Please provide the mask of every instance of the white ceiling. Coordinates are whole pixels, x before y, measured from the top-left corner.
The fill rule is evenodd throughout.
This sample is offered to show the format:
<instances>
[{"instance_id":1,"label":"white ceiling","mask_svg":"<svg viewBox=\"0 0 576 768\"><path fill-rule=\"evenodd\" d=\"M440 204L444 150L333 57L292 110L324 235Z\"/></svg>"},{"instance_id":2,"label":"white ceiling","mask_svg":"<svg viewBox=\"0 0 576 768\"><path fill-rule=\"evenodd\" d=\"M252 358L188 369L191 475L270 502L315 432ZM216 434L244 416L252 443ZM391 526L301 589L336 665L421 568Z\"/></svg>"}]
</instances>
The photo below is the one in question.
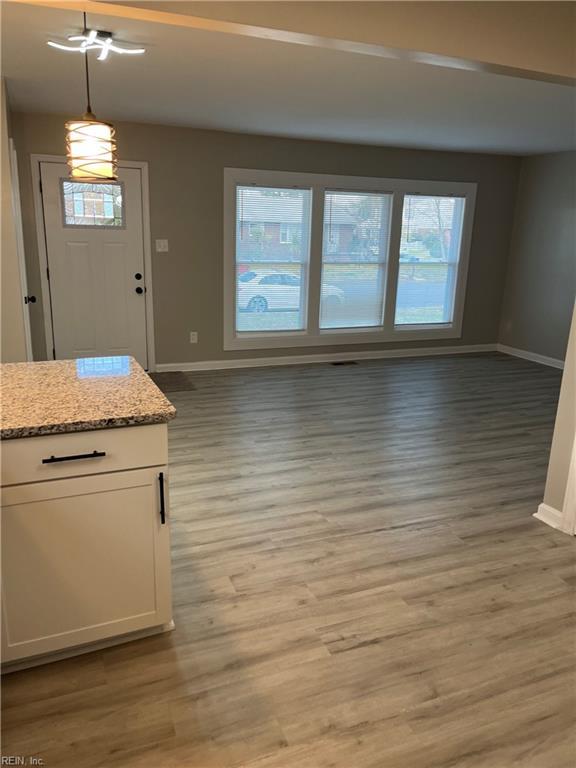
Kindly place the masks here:
<instances>
[{"instance_id":1,"label":"white ceiling","mask_svg":"<svg viewBox=\"0 0 576 768\"><path fill-rule=\"evenodd\" d=\"M110 30L117 38L146 46L144 57L111 56L106 62L92 62L93 109L101 118L191 126L245 132L384 145L525 154L575 149L575 90L570 87L493 74L455 70L310 47L124 19L92 16L88 26ZM78 115L85 110L82 55L48 48L46 41L78 32L82 22L78 12L2 3L2 66L12 110Z\"/></svg>"}]
</instances>

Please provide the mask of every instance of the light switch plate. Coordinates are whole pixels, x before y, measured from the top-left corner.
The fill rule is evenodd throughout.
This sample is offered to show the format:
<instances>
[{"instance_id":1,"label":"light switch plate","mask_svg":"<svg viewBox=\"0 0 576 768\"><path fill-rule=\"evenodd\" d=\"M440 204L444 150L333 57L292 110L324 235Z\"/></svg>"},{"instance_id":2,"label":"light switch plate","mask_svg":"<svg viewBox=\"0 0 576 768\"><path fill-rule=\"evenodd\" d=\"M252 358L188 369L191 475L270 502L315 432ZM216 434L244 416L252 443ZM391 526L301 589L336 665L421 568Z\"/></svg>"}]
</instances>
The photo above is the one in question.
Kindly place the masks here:
<instances>
[{"instance_id":1,"label":"light switch plate","mask_svg":"<svg viewBox=\"0 0 576 768\"><path fill-rule=\"evenodd\" d=\"M198 333L194 331L191 331L189 336L191 345L192 344L194 344L198 342Z\"/></svg>"},{"instance_id":2,"label":"light switch plate","mask_svg":"<svg viewBox=\"0 0 576 768\"><path fill-rule=\"evenodd\" d=\"M155 249L157 253L165 253L169 251L169 245L167 239L155 239Z\"/></svg>"}]
</instances>

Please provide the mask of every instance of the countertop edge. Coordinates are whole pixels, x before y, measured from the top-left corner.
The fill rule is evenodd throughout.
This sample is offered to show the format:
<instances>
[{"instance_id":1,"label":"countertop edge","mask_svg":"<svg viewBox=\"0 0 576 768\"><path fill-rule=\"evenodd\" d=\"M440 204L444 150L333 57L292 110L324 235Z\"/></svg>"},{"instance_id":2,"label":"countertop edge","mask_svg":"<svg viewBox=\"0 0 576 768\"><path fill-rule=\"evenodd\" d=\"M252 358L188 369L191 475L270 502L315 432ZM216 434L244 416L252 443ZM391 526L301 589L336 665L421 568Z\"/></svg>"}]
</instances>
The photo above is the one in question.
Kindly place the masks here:
<instances>
[{"instance_id":1,"label":"countertop edge","mask_svg":"<svg viewBox=\"0 0 576 768\"><path fill-rule=\"evenodd\" d=\"M167 423L176 417L176 409L172 407L172 411L165 411L161 413L127 416L120 416L103 419L63 423L45 424L36 426L32 425L23 427L0 429L0 441L6 441L16 439L37 437L98 430L140 426Z\"/></svg>"}]
</instances>

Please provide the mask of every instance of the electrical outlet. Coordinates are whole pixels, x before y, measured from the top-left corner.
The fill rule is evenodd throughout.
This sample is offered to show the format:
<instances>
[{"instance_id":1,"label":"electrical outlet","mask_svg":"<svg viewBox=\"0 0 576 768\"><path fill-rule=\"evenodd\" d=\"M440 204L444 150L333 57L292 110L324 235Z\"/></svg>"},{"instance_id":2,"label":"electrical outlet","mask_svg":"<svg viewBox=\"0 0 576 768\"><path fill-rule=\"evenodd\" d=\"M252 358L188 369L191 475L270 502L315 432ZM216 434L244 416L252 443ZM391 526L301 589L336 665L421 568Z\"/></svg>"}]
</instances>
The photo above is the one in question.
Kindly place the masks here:
<instances>
[{"instance_id":1,"label":"electrical outlet","mask_svg":"<svg viewBox=\"0 0 576 768\"><path fill-rule=\"evenodd\" d=\"M194 344L198 342L198 333L193 331L191 332L190 333L190 339L189 339L191 344Z\"/></svg>"},{"instance_id":2,"label":"electrical outlet","mask_svg":"<svg viewBox=\"0 0 576 768\"><path fill-rule=\"evenodd\" d=\"M169 250L169 244L167 239L156 239L155 244L155 249L157 253L167 253Z\"/></svg>"}]
</instances>

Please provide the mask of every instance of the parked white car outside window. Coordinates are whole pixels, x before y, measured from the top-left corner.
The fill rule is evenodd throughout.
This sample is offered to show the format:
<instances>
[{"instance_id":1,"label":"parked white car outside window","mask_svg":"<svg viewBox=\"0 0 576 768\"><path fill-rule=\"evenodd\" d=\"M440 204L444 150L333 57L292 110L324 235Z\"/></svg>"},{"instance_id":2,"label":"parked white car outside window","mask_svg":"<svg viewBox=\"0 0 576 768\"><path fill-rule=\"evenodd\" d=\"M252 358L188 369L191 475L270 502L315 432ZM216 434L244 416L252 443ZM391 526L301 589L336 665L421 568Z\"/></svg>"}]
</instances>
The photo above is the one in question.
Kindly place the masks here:
<instances>
[{"instance_id":1,"label":"parked white car outside window","mask_svg":"<svg viewBox=\"0 0 576 768\"><path fill-rule=\"evenodd\" d=\"M261 312L277 310L299 310L301 301L301 281L299 275L283 272L267 272L251 270L238 276L237 305L238 309L251 312ZM333 303L342 304L344 300L344 292L336 286L323 286L323 299Z\"/></svg>"}]
</instances>

